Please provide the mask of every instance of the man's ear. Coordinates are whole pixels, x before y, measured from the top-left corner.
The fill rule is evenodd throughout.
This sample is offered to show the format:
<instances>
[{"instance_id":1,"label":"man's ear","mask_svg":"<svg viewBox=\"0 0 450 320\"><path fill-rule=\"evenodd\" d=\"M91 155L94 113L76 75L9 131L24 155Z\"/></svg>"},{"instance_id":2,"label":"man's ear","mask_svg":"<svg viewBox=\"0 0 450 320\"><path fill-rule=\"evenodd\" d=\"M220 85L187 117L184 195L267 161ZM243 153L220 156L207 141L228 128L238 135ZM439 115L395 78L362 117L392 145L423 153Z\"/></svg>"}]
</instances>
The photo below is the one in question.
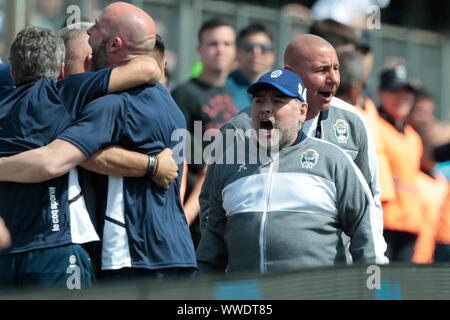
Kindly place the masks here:
<instances>
[{"instance_id":1,"label":"man's ear","mask_svg":"<svg viewBox=\"0 0 450 320\"><path fill-rule=\"evenodd\" d=\"M107 48L106 48L108 53L114 53L123 49L124 45L124 42L122 38L120 37L115 37L107 41Z\"/></svg>"},{"instance_id":2,"label":"man's ear","mask_svg":"<svg viewBox=\"0 0 450 320\"><path fill-rule=\"evenodd\" d=\"M295 73L292 67L292 65L291 67L288 63L287 65L285 65L284 69Z\"/></svg>"},{"instance_id":3,"label":"man's ear","mask_svg":"<svg viewBox=\"0 0 450 320\"><path fill-rule=\"evenodd\" d=\"M64 60L61 64L60 69L58 80L59 81L63 80L65 77L65 64Z\"/></svg>"},{"instance_id":4,"label":"man's ear","mask_svg":"<svg viewBox=\"0 0 450 320\"><path fill-rule=\"evenodd\" d=\"M88 72L89 68L92 58L92 54L89 54L84 58L83 65L84 72Z\"/></svg>"},{"instance_id":5,"label":"man's ear","mask_svg":"<svg viewBox=\"0 0 450 320\"><path fill-rule=\"evenodd\" d=\"M308 108L308 104L306 102L302 102L300 105L300 120L304 122L306 119L307 112Z\"/></svg>"}]
</instances>

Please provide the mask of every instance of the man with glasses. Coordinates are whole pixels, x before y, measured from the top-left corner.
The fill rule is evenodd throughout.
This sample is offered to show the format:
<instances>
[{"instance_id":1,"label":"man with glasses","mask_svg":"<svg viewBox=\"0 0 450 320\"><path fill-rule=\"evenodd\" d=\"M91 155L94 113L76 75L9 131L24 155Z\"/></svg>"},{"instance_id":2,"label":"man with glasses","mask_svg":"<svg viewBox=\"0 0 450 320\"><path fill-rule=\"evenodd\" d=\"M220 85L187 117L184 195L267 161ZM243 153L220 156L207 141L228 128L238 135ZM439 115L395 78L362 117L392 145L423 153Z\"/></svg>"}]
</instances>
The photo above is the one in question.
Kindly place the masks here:
<instances>
[{"instance_id":1,"label":"man with glasses","mask_svg":"<svg viewBox=\"0 0 450 320\"><path fill-rule=\"evenodd\" d=\"M258 24L254 24L247 27L240 32L237 41L237 57L239 64L239 69L231 73L226 81L226 85L232 92L234 101L237 107L241 110L251 105L252 101L252 97L247 91L248 87L263 75L271 69L275 61L275 55L272 42L273 40L272 36L264 26Z\"/></svg>"}]
</instances>

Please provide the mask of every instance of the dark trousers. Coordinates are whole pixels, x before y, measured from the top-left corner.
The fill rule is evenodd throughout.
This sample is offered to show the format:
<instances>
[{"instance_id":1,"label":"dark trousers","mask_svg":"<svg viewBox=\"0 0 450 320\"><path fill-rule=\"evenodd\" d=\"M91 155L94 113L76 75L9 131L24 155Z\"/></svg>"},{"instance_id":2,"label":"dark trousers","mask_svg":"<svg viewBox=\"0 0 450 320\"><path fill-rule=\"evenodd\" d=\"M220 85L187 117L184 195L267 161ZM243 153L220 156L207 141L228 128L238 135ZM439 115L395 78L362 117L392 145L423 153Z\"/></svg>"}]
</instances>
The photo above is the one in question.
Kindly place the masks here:
<instances>
[{"instance_id":1,"label":"dark trousers","mask_svg":"<svg viewBox=\"0 0 450 320\"><path fill-rule=\"evenodd\" d=\"M197 272L196 268L170 268L155 270L144 269L138 268L123 268L118 270L104 270L100 272L99 281L104 282L132 281L142 279L165 280L165 279L172 280L181 280L190 279L194 278Z\"/></svg>"},{"instance_id":2,"label":"dark trousers","mask_svg":"<svg viewBox=\"0 0 450 320\"><path fill-rule=\"evenodd\" d=\"M415 246L417 238L417 235L411 233L399 231L384 230L384 237L387 244L386 256L387 256L390 262L412 262L412 258L414 254Z\"/></svg>"},{"instance_id":3,"label":"dark trousers","mask_svg":"<svg viewBox=\"0 0 450 320\"><path fill-rule=\"evenodd\" d=\"M0 290L4 289L41 288L62 288L70 290L77 290L92 287L94 278L92 265L89 256L82 246L73 244L54 248L49 248L25 252L0 256Z\"/></svg>"},{"instance_id":4,"label":"dark trousers","mask_svg":"<svg viewBox=\"0 0 450 320\"><path fill-rule=\"evenodd\" d=\"M441 244L437 243L436 246L434 254L434 262L438 263L442 263L446 262L446 263L450 262L450 244Z\"/></svg>"}]
</instances>

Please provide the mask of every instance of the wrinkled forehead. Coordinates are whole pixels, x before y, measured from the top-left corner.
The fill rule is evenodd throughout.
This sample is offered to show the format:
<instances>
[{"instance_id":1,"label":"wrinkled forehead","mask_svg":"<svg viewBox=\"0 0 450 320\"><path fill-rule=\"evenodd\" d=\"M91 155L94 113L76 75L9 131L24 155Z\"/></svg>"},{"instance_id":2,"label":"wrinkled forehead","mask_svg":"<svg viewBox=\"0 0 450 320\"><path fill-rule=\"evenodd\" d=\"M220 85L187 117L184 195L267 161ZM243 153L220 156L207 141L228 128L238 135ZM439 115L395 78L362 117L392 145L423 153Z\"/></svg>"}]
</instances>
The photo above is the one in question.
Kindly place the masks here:
<instances>
[{"instance_id":1,"label":"wrinkled forehead","mask_svg":"<svg viewBox=\"0 0 450 320\"><path fill-rule=\"evenodd\" d=\"M319 46L317 47L305 48L303 56L304 60L310 64L314 65L319 64L327 64L334 65L339 63L339 61L335 49L331 46Z\"/></svg>"}]
</instances>

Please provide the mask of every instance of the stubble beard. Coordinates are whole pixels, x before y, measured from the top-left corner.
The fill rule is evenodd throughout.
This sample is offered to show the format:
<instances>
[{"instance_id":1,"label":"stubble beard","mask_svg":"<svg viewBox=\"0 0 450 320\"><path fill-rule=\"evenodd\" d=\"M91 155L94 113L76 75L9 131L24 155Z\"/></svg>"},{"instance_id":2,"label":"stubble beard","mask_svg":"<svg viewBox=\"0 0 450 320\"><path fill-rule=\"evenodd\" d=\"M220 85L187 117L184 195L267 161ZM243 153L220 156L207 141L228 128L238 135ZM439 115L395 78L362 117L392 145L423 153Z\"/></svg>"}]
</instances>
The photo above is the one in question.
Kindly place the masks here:
<instances>
[{"instance_id":1,"label":"stubble beard","mask_svg":"<svg viewBox=\"0 0 450 320\"><path fill-rule=\"evenodd\" d=\"M295 137L298 135L298 131L294 128L289 128L284 130L280 129L279 123L275 120L275 127L272 131L271 137L269 139L265 136L258 133L258 142L260 146L264 148L273 153L277 153L283 149L290 146L293 142Z\"/></svg>"},{"instance_id":2,"label":"stubble beard","mask_svg":"<svg viewBox=\"0 0 450 320\"><path fill-rule=\"evenodd\" d=\"M89 67L89 71L95 72L103 69L107 67L108 65L108 58L106 52L106 47L107 39L103 39L101 43L98 47L94 48L92 48L92 58Z\"/></svg>"}]
</instances>

